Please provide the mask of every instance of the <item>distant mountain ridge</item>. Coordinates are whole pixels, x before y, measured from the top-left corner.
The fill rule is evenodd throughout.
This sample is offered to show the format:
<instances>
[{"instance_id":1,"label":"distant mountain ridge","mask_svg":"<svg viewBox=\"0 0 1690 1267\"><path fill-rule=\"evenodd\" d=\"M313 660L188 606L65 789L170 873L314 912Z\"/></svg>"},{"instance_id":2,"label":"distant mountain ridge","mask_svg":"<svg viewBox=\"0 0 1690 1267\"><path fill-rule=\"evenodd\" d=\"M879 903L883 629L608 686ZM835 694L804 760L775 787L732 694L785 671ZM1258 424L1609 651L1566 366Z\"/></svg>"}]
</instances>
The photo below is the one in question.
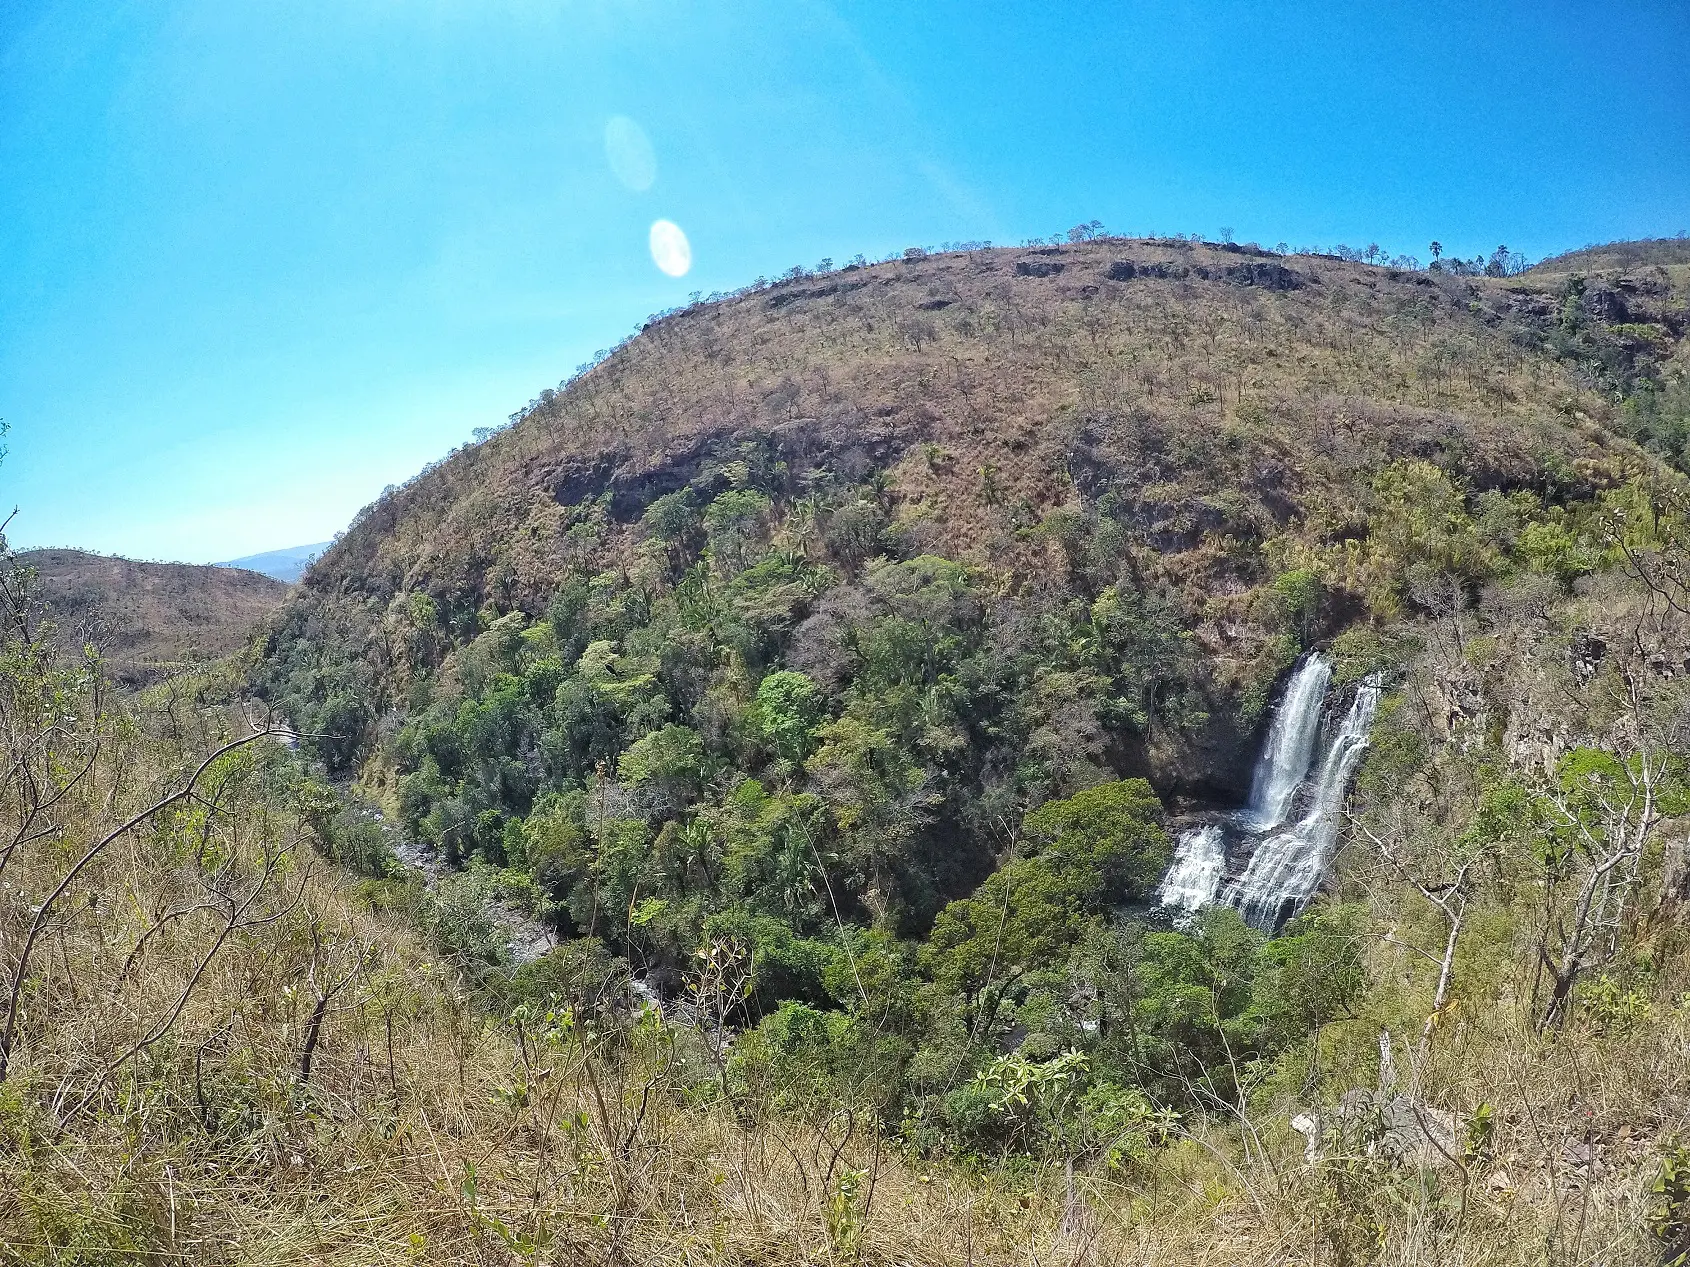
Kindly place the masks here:
<instances>
[{"instance_id":1,"label":"distant mountain ridge","mask_svg":"<svg viewBox=\"0 0 1690 1267\"><path fill-rule=\"evenodd\" d=\"M41 549L19 553L17 561L37 572L41 599L57 628L56 641L68 652L77 653L90 642L101 652L115 678L128 686L139 687L188 665L226 656L240 649L253 627L280 605L288 592L285 584L257 572L210 565L144 562L69 549Z\"/></svg>"},{"instance_id":2,"label":"distant mountain ridge","mask_svg":"<svg viewBox=\"0 0 1690 1267\"><path fill-rule=\"evenodd\" d=\"M1626 270L1659 269L1671 271L1690 269L1690 238L1676 237L1595 244L1547 258L1532 267L1524 276L1534 280L1555 278L1577 272L1588 273L1622 272Z\"/></svg>"},{"instance_id":3,"label":"distant mountain ridge","mask_svg":"<svg viewBox=\"0 0 1690 1267\"><path fill-rule=\"evenodd\" d=\"M309 564L333 543L330 541L273 550L210 565L221 568L235 568L249 570L289 584L299 581Z\"/></svg>"}]
</instances>

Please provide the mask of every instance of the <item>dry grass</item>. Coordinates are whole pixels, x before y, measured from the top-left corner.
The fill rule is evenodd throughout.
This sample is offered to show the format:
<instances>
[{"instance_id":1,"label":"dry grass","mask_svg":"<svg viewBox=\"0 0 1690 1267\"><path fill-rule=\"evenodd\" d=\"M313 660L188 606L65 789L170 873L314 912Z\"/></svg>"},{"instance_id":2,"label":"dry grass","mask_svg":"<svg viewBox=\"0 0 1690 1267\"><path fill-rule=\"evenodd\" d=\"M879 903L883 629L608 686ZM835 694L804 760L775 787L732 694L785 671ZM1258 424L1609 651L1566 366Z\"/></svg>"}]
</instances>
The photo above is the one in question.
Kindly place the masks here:
<instances>
[{"instance_id":1,"label":"dry grass","mask_svg":"<svg viewBox=\"0 0 1690 1267\"><path fill-rule=\"evenodd\" d=\"M106 659L108 671L124 685L134 687L158 680L193 663L203 664L229 655L242 647L254 626L283 602L289 587L259 574L239 569L171 563L143 562L66 549L41 549L20 554L19 563L36 570L60 646L77 655L86 642L95 645Z\"/></svg>"},{"instance_id":2,"label":"dry grass","mask_svg":"<svg viewBox=\"0 0 1690 1267\"><path fill-rule=\"evenodd\" d=\"M666 317L485 444L462 450L372 506L319 564L296 600L314 609L422 588L449 604L542 607L580 549L569 535L573 507L609 492L610 522L594 563L627 542L627 527L656 494L681 486L748 439L770 443L793 477L824 467L843 476L889 467L893 505L924 548L955 557L1032 570L1039 560L1014 534L1052 509L1115 491L1172 579L1200 591L1226 572L1219 540L1260 541L1301 516L1315 533L1350 516L1370 470L1409 455L1457 465L1478 486L1610 481L1647 462L1602 425L1615 411L1562 366L1514 337L1554 320L1554 303L1522 300L1532 284L1404 273L1320 257L1259 258L1187 243L1102 241L1055 248L967 251L794 280ZM1242 283L1238 268L1285 269L1296 289ZM1109 276L1118 261L1137 270L1127 281Z\"/></svg>"},{"instance_id":3,"label":"dry grass","mask_svg":"<svg viewBox=\"0 0 1690 1267\"><path fill-rule=\"evenodd\" d=\"M1366 1070L1379 1016L1409 1012L1428 991L1423 965L1383 942L1373 961L1376 1012L1328 1028L1318 1060L1278 1070L1234 1122L1193 1120L1148 1162L1122 1173L1082 1172L1068 1204L1059 1164L966 1167L910 1157L890 1138L830 1121L740 1120L712 1094L715 1076L698 1033L659 1016L492 1019L386 897L317 858L288 799L282 754L259 743L212 765L191 798L120 837L71 887L30 969L10 1078L0 1086L0 1262L916 1264L1512 1264L1648 1262L1647 1189L1662 1149L1690 1129L1690 1010L1673 1006L1622 1032L1586 1028L1540 1038L1502 994L1437 1034L1423 1075L1426 1103L1466 1119L1482 1102L1496 1106L1495 1156L1481 1164L1402 1166L1359 1148L1307 1166L1287 1118L1305 1097L1326 1102ZM57 809L55 833L10 858L0 912L4 965L15 966L21 933L78 848L175 786L221 736L215 713L197 731L155 712L157 693L71 746L95 762ZM229 933L220 902L256 893ZM1436 931L1399 912L1397 940ZM303 1061L317 1011L323 1019L306 1078Z\"/></svg>"}]
</instances>

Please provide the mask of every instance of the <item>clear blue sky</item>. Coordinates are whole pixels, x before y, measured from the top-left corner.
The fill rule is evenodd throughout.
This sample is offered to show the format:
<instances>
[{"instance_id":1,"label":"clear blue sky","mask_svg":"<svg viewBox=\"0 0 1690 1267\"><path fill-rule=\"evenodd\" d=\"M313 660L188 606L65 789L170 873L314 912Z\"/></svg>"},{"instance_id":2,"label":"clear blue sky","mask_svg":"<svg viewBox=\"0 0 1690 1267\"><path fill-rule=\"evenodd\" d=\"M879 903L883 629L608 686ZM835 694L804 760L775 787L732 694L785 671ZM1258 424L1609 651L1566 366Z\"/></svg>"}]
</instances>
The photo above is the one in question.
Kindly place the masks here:
<instances>
[{"instance_id":1,"label":"clear blue sky","mask_svg":"<svg viewBox=\"0 0 1690 1267\"><path fill-rule=\"evenodd\" d=\"M12 427L0 498L21 507L14 544L72 544L135 556L206 561L327 538L381 490L512 411L653 311L799 263L971 238L1011 243L1097 217L1112 231L1191 232L1294 244L1371 243L1422 255L1433 237L1466 256L1505 243L1534 257L1595 241L1690 230L1690 5L1659 3L1175 4L709 2L705 0L219 0L51 3L11 0L0 9L0 414ZM654 221L677 224L690 245L691 271L676 279L659 270L649 244Z\"/></svg>"}]
</instances>

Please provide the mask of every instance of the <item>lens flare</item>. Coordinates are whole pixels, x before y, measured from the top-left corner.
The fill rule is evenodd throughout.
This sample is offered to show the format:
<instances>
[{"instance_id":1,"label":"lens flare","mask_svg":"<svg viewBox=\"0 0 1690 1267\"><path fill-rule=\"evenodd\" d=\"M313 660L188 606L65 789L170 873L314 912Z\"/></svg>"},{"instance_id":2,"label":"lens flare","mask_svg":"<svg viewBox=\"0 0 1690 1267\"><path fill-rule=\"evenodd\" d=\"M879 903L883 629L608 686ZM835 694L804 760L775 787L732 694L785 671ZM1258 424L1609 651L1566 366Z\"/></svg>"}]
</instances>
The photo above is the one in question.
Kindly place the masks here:
<instances>
[{"instance_id":1,"label":"lens flare","mask_svg":"<svg viewBox=\"0 0 1690 1267\"><path fill-rule=\"evenodd\" d=\"M614 116L605 126L604 141L606 157L614 176L628 189L638 192L650 189L656 177L656 158L649 139L637 123L626 116Z\"/></svg>"},{"instance_id":2,"label":"lens flare","mask_svg":"<svg viewBox=\"0 0 1690 1267\"><path fill-rule=\"evenodd\" d=\"M690 243L681 228L669 220L660 219L652 224L649 234L649 246L651 255L658 268L668 276L678 278L683 276L690 270L692 259Z\"/></svg>"}]
</instances>

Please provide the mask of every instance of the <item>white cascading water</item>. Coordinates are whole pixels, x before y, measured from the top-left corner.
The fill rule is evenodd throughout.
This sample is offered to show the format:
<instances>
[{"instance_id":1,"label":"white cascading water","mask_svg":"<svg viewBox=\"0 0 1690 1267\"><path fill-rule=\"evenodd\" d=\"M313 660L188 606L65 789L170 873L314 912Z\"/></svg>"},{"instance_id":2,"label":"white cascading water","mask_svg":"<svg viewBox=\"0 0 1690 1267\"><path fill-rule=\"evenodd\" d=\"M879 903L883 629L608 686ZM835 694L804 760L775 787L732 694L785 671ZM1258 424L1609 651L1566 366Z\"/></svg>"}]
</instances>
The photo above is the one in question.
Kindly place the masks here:
<instances>
[{"instance_id":1,"label":"white cascading water","mask_svg":"<svg viewBox=\"0 0 1690 1267\"><path fill-rule=\"evenodd\" d=\"M1328 658L1313 652L1298 666L1277 705L1261 755L1256 762L1249 803L1228 820L1253 834L1271 830L1285 820L1300 786L1306 778L1318 732L1322 705L1332 669ZM1157 901L1164 908L1188 914L1214 903L1220 895L1226 867L1225 830L1221 824L1211 823L1188 830L1177 839L1173 861L1157 892Z\"/></svg>"},{"instance_id":2,"label":"white cascading water","mask_svg":"<svg viewBox=\"0 0 1690 1267\"><path fill-rule=\"evenodd\" d=\"M1242 813L1242 824L1258 832L1269 831L1286 821L1299 788L1306 779L1319 730L1322 709L1331 674L1331 661L1319 653L1310 653L1294 673L1274 714L1267 739L1254 771L1250 801Z\"/></svg>"},{"instance_id":3,"label":"white cascading water","mask_svg":"<svg viewBox=\"0 0 1690 1267\"><path fill-rule=\"evenodd\" d=\"M1221 900L1238 909L1250 926L1272 933L1312 898L1322 879L1339 832L1339 816L1347 787L1363 754L1381 693L1379 682L1370 679L1359 686L1343 722L1329 744L1312 784L1304 815L1296 824L1262 841L1253 852L1245 872L1223 892Z\"/></svg>"},{"instance_id":4,"label":"white cascading water","mask_svg":"<svg viewBox=\"0 0 1690 1267\"><path fill-rule=\"evenodd\" d=\"M1183 833L1178 839L1173 861L1157 892L1157 900L1160 905L1171 910L1190 913L1214 902L1221 886L1226 864L1223 830L1218 824L1209 824Z\"/></svg>"},{"instance_id":5,"label":"white cascading water","mask_svg":"<svg viewBox=\"0 0 1690 1267\"><path fill-rule=\"evenodd\" d=\"M1188 830L1179 837L1171 866L1157 892L1159 905L1183 916L1219 901L1236 907L1250 925L1271 933L1306 904L1320 884L1338 834L1339 816L1347 786L1361 758L1380 695L1380 684L1373 678L1363 683L1311 774L1332 667L1327 657L1313 652L1297 667L1279 703L1254 772L1249 804L1222 820ZM1256 841L1244 873L1231 883L1225 883L1227 832ZM1278 831L1300 806L1302 813L1293 825Z\"/></svg>"}]
</instances>

